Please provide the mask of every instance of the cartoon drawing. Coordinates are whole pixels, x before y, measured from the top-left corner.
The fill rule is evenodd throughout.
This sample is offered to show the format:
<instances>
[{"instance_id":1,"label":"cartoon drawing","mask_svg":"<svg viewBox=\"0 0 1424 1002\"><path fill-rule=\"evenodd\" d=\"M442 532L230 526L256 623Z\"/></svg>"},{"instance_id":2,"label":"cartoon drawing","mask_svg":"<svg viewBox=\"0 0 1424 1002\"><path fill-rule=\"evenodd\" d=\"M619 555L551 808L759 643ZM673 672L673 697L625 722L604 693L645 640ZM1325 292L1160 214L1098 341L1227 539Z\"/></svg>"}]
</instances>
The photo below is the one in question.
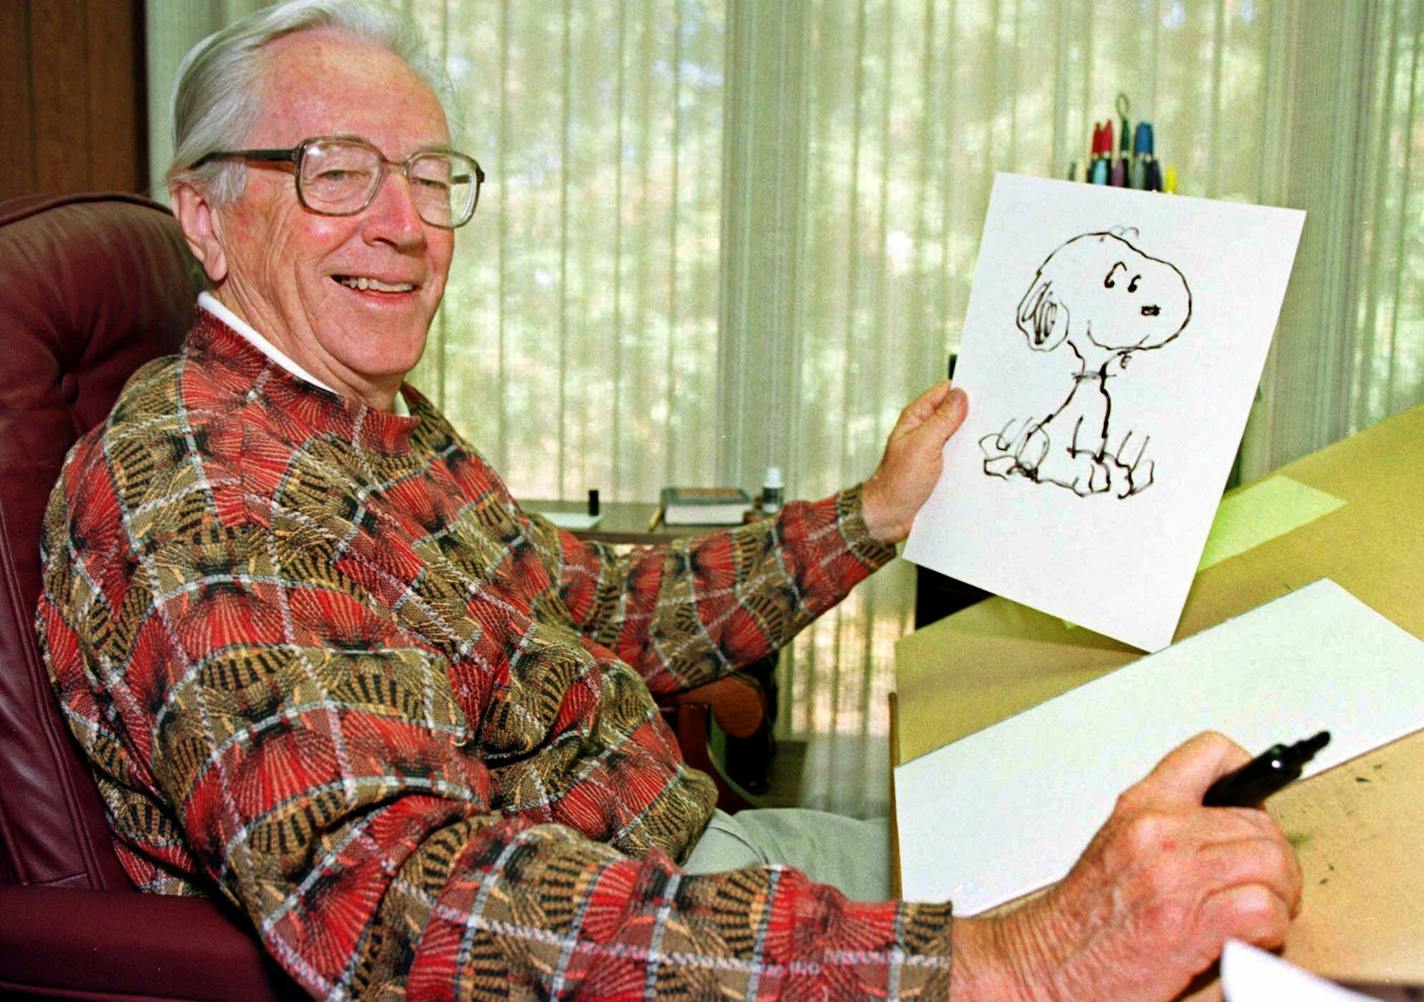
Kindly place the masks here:
<instances>
[{"instance_id":1,"label":"cartoon drawing","mask_svg":"<svg viewBox=\"0 0 1424 1002\"><path fill-rule=\"evenodd\" d=\"M1072 388L1060 406L1045 418L1012 419L1000 432L980 439L985 474L1009 479L1017 476L1070 489L1081 497L1103 493L1122 499L1141 492L1153 483L1155 464L1146 454L1151 437L1114 420L1109 381L1121 377L1134 353L1158 349L1175 339L1190 321L1193 300L1185 278L1175 266L1140 251L1118 232L1089 232L1068 240L1045 258L1017 309L1017 325L1034 351L1053 351L1066 344L1065 368L1071 365Z\"/></svg>"}]
</instances>

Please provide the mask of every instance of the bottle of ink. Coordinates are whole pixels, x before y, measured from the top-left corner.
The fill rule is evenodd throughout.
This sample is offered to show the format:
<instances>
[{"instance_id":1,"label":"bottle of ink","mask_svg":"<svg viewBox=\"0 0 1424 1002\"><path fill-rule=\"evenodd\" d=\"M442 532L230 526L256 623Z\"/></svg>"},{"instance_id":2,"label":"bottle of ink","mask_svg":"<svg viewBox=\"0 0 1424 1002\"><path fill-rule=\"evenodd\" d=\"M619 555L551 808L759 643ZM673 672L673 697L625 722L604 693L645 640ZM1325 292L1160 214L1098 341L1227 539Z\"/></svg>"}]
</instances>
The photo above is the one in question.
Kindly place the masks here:
<instances>
[{"instance_id":1,"label":"bottle of ink","mask_svg":"<svg viewBox=\"0 0 1424 1002\"><path fill-rule=\"evenodd\" d=\"M773 466L766 469L762 488L760 505L762 513L769 515L776 514L783 505L784 495L784 482L781 468Z\"/></svg>"}]
</instances>

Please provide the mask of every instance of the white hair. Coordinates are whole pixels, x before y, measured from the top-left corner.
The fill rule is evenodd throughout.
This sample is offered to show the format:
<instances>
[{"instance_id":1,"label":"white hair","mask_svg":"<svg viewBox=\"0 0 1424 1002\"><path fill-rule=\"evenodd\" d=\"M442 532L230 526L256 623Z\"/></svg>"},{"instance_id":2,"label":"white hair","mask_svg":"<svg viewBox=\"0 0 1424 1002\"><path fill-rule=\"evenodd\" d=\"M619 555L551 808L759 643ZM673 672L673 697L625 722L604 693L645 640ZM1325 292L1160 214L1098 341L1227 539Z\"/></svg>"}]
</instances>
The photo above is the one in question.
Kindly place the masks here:
<instances>
[{"instance_id":1,"label":"white hair","mask_svg":"<svg viewBox=\"0 0 1424 1002\"><path fill-rule=\"evenodd\" d=\"M179 68L173 102L174 159L166 176L170 182L179 178L202 185L216 202L228 202L242 195L246 174L240 162L214 161L196 169L191 166L209 153L240 147L256 119L262 97L263 47L281 37L306 30L335 29L387 50L405 62L435 94L453 128L451 87L442 67L430 57L422 32L409 16L379 0L292 0L258 11L210 35L194 46L185 56Z\"/></svg>"}]
</instances>

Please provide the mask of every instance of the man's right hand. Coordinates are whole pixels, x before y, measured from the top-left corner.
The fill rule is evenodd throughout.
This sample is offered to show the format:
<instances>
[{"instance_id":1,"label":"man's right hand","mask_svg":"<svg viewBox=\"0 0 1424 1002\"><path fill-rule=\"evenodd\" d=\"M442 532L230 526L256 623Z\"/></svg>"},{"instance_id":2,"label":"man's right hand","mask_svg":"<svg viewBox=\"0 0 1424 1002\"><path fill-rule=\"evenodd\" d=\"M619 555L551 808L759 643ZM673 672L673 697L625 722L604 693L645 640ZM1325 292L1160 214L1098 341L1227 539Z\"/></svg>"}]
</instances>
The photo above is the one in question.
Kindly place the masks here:
<instances>
[{"instance_id":1,"label":"man's right hand","mask_svg":"<svg viewBox=\"0 0 1424 1002\"><path fill-rule=\"evenodd\" d=\"M1227 938L1238 938L1267 948L1280 945L1300 902L1302 879L1296 856L1272 817L1255 808L1203 808L1200 799L1215 779L1249 760L1248 753L1220 734L1206 732L1172 751L1147 777L1120 796L1114 810L1066 878L1043 895L999 917L956 919L951 997L955 1000L1171 1000L1218 958Z\"/></svg>"}]
</instances>

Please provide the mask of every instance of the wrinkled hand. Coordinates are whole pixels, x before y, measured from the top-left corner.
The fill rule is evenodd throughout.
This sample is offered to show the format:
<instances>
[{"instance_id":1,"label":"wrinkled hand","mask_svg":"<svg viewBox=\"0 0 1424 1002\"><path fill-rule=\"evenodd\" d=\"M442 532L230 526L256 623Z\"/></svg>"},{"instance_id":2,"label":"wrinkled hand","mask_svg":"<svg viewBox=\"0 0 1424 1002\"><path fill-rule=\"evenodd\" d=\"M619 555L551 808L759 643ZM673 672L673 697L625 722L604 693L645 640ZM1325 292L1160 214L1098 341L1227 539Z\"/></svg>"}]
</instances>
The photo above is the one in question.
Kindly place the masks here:
<instances>
[{"instance_id":1,"label":"wrinkled hand","mask_svg":"<svg viewBox=\"0 0 1424 1002\"><path fill-rule=\"evenodd\" d=\"M939 478L942 467L942 450L949 437L962 423L968 410L967 397L962 389L953 389L946 380L924 392L904 409L889 436L880 464L862 488L863 515L871 535L881 542L897 543L907 536L916 513L928 498Z\"/></svg>"},{"instance_id":2,"label":"wrinkled hand","mask_svg":"<svg viewBox=\"0 0 1424 1002\"><path fill-rule=\"evenodd\" d=\"M1271 816L1258 809L1201 807L1201 796L1216 778L1250 759L1243 749L1217 733L1195 736L1167 756L1149 776L1120 796L1113 812L1067 877L1038 899L996 918L957 920L954 931L955 966L953 999L1116 1000L1168 1000L1218 958L1226 938L1237 938L1265 947L1279 946L1299 905L1303 879L1294 853Z\"/></svg>"}]
</instances>

